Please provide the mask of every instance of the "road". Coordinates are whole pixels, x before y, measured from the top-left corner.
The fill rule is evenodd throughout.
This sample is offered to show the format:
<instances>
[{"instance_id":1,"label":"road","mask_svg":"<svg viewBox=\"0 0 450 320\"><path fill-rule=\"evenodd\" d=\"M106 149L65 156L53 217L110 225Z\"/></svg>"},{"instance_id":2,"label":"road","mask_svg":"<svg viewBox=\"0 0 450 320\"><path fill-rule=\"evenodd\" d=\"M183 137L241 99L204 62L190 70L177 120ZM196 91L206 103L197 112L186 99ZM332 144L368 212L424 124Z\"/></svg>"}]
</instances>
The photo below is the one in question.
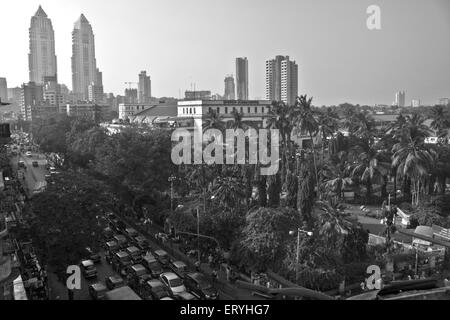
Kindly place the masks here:
<instances>
[{"instance_id":1,"label":"road","mask_svg":"<svg viewBox=\"0 0 450 320\"><path fill-rule=\"evenodd\" d=\"M32 191L45 182L45 175L49 173L46 167L47 162L45 155L33 152L31 158L24 155L18 156L12 158L13 166L16 170L18 167L18 161L20 160L24 161L27 169L23 170L25 179L23 184L29 196L31 195ZM97 282L105 282L105 278L117 274L105 260L105 252L101 250L100 254L102 258L102 262L96 265L98 274L97 278L86 280L82 275L81 290L75 290L74 295L74 300L90 300L88 289L89 284ZM58 281L56 275L48 271L48 280L50 296L50 299L55 300L68 300L68 293L64 284ZM246 290L246 289L234 288L232 293L233 297L219 289L219 296L221 300L228 300L233 298L259 300L260 298L252 295L251 291ZM152 247L158 247L151 237L144 235L149 241ZM34 167L31 163L35 160L38 161L38 167ZM220 273L218 277L222 278ZM168 269L164 271L169 271Z\"/></svg>"}]
</instances>

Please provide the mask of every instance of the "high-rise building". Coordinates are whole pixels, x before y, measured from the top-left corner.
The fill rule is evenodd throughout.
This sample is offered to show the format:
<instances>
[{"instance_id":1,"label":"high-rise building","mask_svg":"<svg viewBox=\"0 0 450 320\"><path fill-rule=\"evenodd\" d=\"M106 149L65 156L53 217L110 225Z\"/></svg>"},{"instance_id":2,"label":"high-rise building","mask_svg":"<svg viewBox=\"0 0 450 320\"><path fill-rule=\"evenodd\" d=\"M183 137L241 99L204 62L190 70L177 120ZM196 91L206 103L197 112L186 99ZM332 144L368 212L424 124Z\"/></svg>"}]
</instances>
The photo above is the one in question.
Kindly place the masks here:
<instances>
[{"instance_id":1,"label":"high-rise building","mask_svg":"<svg viewBox=\"0 0 450 320\"><path fill-rule=\"evenodd\" d=\"M30 45L29 62L29 76L30 82L33 82L37 84L43 84L45 76L57 77L57 60L55 52L55 43L54 32L51 21L47 16L47 15L40 5L38 10L31 19L31 24L29 30Z\"/></svg>"},{"instance_id":2,"label":"high-rise building","mask_svg":"<svg viewBox=\"0 0 450 320\"><path fill-rule=\"evenodd\" d=\"M234 79L232 75L229 75L228 77L227 75L224 81L225 86L224 95L224 99L227 100L235 100L235 86Z\"/></svg>"},{"instance_id":3,"label":"high-rise building","mask_svg":"<svg viewBox=\"0 0 450 320\"><path fill-rule=\"evenodd\" d=\"M396 92L394 105L398 107L405 107L405 100L406 94L405 96L405 91L398 91L400 92Z\"/></svg>"},{"instance_id":4,"label":"high-rise building","mask_svg":"<svg viewBox=\"0 0 450 320\"><path fill-rule=\"evenodd\" d=\"M89 98L89 85L93 84L98 86L102 86L101 80L102 76L96 65L95 50L95 40L91 25L84 15L82 13L80 17L75 23L72 35L72 71L73 93L78 101L87 101Z\"/></svg>"},{"instance_id":5,"label":"high-rise building","mask_svg":"<svg viewBox=\"0 0 450 320\"><path fill-rule=\"evenodd\" d=\"M237 99L239 100L248 100L249 96L248 87L248 61L246 57L240 57L236 58L236 77Z\"/></svg>"},{"instance_id":6,"label":"high-rise building","mask_svg":"<svg viewBox=\"0 0 450 320\"><path fill-rule=\"evenodd\" d=\"M21 87L15 87L13 88L8 88L8 101L13 104L20 105L21 99L21 91L22 91Z\"/></svg>"},{"instance_id":7,"label":"high-rise building","mask_svg":"<svg viewBox=\"0 0 450 320\"><path fill-rule=\"evenodd\" d=\"M63 97L61 93L61 88L59 84L58 85L57 80L55 76L51 77L49 76L44 77L43 91L44 99L49 106L52 106L57 107L59 111L60 106L64 105Z\"/></svg>"},{"instance_id":8,"label":"high-rise building","mask_svg":"<svg viewBox=\"0 0 450 320\"><path fill-rule=\"evenodd\" d=\"M133 89L129 88L130 89L125 89L125 103L132 104L134 104L138 102L138 91L137 89Z\"/></svg>"},{"instance_id":9,"label":"high-rise building","mask_svg":"<svg viewBox=\"0 0 450 320\"><path fill-rule=\"evenodd\" d=\"M139 103L149 103L151 99L151 81L150 76L147 76L146 71L142 71L139 75L138 100Z\"/></svg>"},{"instance_id":10,"label":"high-rise building","mask_svg":"<svg viewBox=\"0 0 450 320\"><path fill-rule=\"evenodd\" d=\"M269 60L266 61L266 99L269 100L282 101L289 105L293 105L295 102L298 95L298 66L295 61L290 61L288 56L276 56L275 59Z\"/></svg>"},{"instance_id":11,"label":"high-rise building","mask_svg":"<svg viewBox=\"0 0 450 320\"><path fill-rule=\"evenodd\" d=\"M94 85L96 84L92 83L88 86L88 101L94 103L103 103L104 101L104 97L103 86L99 85Z\"/></svg>"},{"instance_id":12,"label":"high-rise building","mask_svg":"<svg viewBox=\"0 0 450 320\"><path fill-rule=\"evenodd\" d=\"M40 106L44 104L44 94L43 85L40 85L33 82L29 82L28 84L23 84L21 88L21 102L20 102L22 118L27 121L30 121L35 110Z\"/></svg>"},{"instance_id":13,"label":"high-rise building","mask_svg":"<svg viewBox=\"0 0 450 320\"><path fill-rule=\"evenodd\" d=\"M446 106L450 103L450 99L448 98L440 98L439 101L439 105L442 105Z\"/></svg>"},{"instance_id":14,"label":"high-rise building","mask_svg":"<svg viewBox=\"0 0 450 320\"><path fill-rule=\"evenodd\" d=\"M421 102L420 99L412 99L411 102L411 107L419 107L421 106Z\"/></svg>"},{"instance_id":15,"label":"high-rise building","mask_svg":"<svg viewBox=\"0 0 450 320\"><path fill-rule=\"evenodd\" d=\"M6 102L8 101L8 93L7 82L6 78L0 78L0 97L1 101Z\"/></svg>"},{"instance_id":16,"label":"high-rise building","mask_svg":"<svg viewBox=\"0 0 450 320\"><path fill-rule=\"evenodd\" d=\"M187 90L186 92L185 90L185 100L207 100L211 99L211 91L207 90L191 91Z\"/></svg>"}]
</instances>

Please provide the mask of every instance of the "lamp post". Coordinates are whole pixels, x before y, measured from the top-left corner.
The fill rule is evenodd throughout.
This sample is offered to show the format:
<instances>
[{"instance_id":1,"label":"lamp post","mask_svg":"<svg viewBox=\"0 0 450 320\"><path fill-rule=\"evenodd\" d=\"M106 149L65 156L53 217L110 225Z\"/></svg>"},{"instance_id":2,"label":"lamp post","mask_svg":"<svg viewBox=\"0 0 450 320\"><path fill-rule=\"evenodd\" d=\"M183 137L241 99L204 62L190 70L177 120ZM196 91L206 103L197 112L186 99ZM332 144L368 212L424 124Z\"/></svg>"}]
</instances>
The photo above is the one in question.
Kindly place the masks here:
<instances>
[{"instance_id":1,"label":"lamp post","mask_svg":"<svg viewBox=\"0 0 450 320\"><path fill-rule=\"evenodd\" d=\"M296 263L296 281L298 281L299 271L299 258L300 240L300 235L301 233L305 234L310 237L311 236L314 234L310 231L306 231L299 228L297 228L297 231L293 231L289 231L290 236L291 235L293 235L297 232L297 244Z\"/></svg>"}]
</instances>

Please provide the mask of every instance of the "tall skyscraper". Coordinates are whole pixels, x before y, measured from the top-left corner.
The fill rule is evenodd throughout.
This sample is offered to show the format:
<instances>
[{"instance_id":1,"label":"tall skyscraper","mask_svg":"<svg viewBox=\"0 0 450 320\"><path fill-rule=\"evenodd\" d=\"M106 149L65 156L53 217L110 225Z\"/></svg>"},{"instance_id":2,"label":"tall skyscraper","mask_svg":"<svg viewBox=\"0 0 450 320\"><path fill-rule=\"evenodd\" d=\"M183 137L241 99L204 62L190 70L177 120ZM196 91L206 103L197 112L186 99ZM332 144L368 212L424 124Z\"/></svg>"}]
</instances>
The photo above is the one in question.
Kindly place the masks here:
<instances>
[{"instance_id":1,"label":"tall skyscraper","mask_svg":"<svg viewBox=\"0 0 450 320\"><path fill-rule=\"evenodd\" d=\"M396 105L398 107L405 107L405 91L398 91L400 92L396 92L394 105Z\"/></svg>"},{"instance_id":2,"label":"tall skyscraper","mask_svg":"<svg viewBox=\"0 0 450 320\"><path fill-rule=\"evenodd\" d=\"M138 90L136 89L128 88L130 89L125 89L125 103L132 104L137 103L138 101Z\"/></svg>"},{"instance_id":3,"label":"tall skyscraper","mask_svg":"<svg viewBox=\"0 0 450 320\"><path fill-rule=\"evenodd\" d=\"M248 100L249 96L248 87L248 61L246 57L240 57L236 58L236 77L237 99L239 100Z\"/></svg>"},{"instance_id":4,"label":"tall skyscraper","mask_svg":"<svg viewBox=\"0 0 450 320\"><path fill-rule=\"evenodd\" d=\"M269 60L266 61L266 99L269 100L282 101L289 105L294 105L298 94L298 66L295 61L290 61L288 56L276 56L275 59Z\"/></svg>"},{"instance_id":5,"label":"tall skyscraper","mask_svg":"<svg viewBox=\"0 0 450 320\"><path fill-rule=\"evenodd\" d=\"M228 77L227 75L224 81L225 86L224 95L224 99L227 100L235 100L235 86L234 79L232 75L229 75Z\"/></svg>"},{"instance_id":6,"label":"tall skyscraper","mask_svg":"<svg viewBox=\"0 0 450 320\"><path fill-rule=\"evenodd\" d=\"M8 93L7 82L6 78L0 78L0 98L2 102L7 102L8 100Z\"/></svg>"},{"instance_id":7,"label":"tall skyscraper","mask_svg":"<svg viewBox=\"0 0 450 320\"><path fill-rule=\"evenodd\" d=\"M95 54L95 40L91 25L83 14L81 14L80 18L75 22L74 29L72 33L72 72L73 92L77 100L86 101L89 99L89 85L102 86L101 79L101 73L97 68Z\"/></svg>"},{"instance_id":8,"label":"tall skyscraper","mask_svg":"<svg viewBox=\"0 0 450 320\"><path fill-rule=\"evenodd\" d=\"M29 64L29 76L30 82L33 82L37 84L43 84L45 76L57 77L57 59L55 53L55 45L54 32L51 21L47 16L41 6L39 6L38 10L31 19L31 24L29 30L30 43Z\"/></svg>"},{"instance_id":9,"label":"tall skyscraper","mask_svg":"<svg viewBox=\"0 0 450 320\"><path fill-rule=\"evenodd\" d=\"M146 71L142 71L139 75L138 94L138 102L141 103L146 103L150 102L151 98L151 83L150 76L147 76Z\"/></svg>"}]
</instances>

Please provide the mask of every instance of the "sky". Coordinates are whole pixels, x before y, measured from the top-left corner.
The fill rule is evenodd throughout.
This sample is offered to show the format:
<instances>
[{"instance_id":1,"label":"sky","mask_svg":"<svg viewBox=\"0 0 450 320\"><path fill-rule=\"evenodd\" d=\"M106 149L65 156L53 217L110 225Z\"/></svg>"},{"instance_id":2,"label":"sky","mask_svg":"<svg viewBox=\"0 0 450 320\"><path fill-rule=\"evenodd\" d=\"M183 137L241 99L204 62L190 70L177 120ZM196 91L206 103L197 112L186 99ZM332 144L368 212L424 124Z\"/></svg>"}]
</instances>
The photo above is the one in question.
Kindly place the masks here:
<instances>
[{"instance_id":1,"label":"sky","mask_svg":"<svg viewBox=\"0 0 450 320\"><path fill-rule=\"evenodd\" d=\"M196 90L210 90L214 93L224 94L224 79L227 74L235 74L235 57L246 56L249 62L249 98L263 98L265 85L265 61L277 55L287 55L299 65L299 93L312 96L314 105L335 105L346 102L357 104L392 104L396 91L405 90L407 105L415 98L426 104L436 104L441 97L450 97L450 0L194 0L0 0L0 30L1 35L0 60L0 77L6 77L10 88L28 81L29 26L31 17L41 5L54 25L59 82L71 87L71 34L74 23L82 12L92 25L95 36L97 65L103 73L104 91L123 95L128 82L138 82L138 73L145 69L152 79L152 95L179 97L195 83ZM378 5L381 10L381 30L368 30L366 8L371 5Z\"/></svg>"}]
</instances>

